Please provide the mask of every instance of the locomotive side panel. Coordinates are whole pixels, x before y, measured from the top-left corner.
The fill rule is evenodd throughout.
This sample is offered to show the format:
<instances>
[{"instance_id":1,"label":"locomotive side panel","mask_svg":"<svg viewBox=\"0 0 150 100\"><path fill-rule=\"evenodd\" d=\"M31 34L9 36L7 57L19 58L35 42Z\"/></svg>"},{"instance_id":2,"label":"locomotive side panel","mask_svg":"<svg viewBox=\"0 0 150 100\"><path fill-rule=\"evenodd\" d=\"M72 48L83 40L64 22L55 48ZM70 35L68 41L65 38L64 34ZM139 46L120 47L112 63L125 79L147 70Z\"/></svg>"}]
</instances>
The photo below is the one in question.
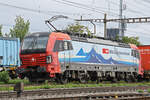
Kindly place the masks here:
<instances>
[{"instance_id":1,"label":"locomotive side panel","mask_svg":"<svg viewBox=\"0 0 150 100\"><path fill-rule=\"evenodd\" d=\"M68 64L70 68L67 69L72 70L80 70L95 71L93 70L99 71L103 70L104 71L124 71L129 72L133 71L133 72L138 70L139 60L140 59L138 59L132 55L132 49L130 48L126 48L109 45L98 44L75 41L72 41L73 50L69 51L67 51L59 52L59 61L65 63L70 63Z\"/></svg>"}]
</instances>

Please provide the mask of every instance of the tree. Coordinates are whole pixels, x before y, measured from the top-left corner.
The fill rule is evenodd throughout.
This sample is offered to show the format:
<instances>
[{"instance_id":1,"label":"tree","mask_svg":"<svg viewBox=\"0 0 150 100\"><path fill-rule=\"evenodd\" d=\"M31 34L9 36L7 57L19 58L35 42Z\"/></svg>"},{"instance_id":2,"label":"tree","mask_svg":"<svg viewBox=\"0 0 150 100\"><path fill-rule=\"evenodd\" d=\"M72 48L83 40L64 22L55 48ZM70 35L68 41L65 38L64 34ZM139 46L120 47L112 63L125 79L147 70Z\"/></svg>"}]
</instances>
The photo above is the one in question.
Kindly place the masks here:
<instances>
[{"instance_id":1,"label":"tree","mask_svg":"<svg viewBox=\"0 0 150 100\"><path fill-rule=\"evenodd\" d=\"M91 35L91 32L88 28L88 27L81 25L77 22L75 24L67 25L69 26L65 29L68 31L72 33L77 33L81 34L85 33L89 35Z\"/></svg>"},{"instance_id":2,"label":"tree","mask_svg":"<svg viewBox=\"0 0 150 100\"><path fill-rule=\"evenodd\" d=\"M125 43L129 43L134 44L138 46L142 44L139 42L139 37L128 37L126 36L122 38L122 42Z\"/></svg>"},{"instance_id":3,"label":"tree","mask_svg":"<svg viewBox=\"0 0 150 100\"><path fill-rule=\"evenodd\" d=\"M2 31L2 25L0 25L0 37L3 36Z\"/></svg>"},{"instance_id":4,"label":"tree","mask_svg":"<svg viewBox=\"0 0 150 100\"><path fill-rule=\"evenodd\" d=\"M29 27L30 23L28 19L26 22L25 22L23 18L21 16L17 16L15 20L15 25L12 30L11 28L10 31L10 35L11 37L15 37L20 38L21 42L22 41L25 35L29 33Z\"/></svg>"}]
</instances>

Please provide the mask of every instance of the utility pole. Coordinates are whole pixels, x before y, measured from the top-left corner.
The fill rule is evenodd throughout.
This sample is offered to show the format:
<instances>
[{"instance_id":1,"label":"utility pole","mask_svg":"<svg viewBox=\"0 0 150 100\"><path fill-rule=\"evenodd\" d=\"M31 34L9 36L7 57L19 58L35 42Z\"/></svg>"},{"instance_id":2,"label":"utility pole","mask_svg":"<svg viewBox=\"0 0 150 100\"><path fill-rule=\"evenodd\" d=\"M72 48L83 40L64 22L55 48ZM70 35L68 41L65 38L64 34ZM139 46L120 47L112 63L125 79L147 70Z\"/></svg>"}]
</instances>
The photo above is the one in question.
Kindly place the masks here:
<instances>
[{"instance_id":1,"label":"utility pole","mask_svg":"<svg viewBox=\"0 0 150 100\"><path fill-rule=\"evenodd\" d=\"M76 19L76 21L87 21L100 23L104 23L104 38L107 38L107 33L106 26L108 22L124 22L129 24L134 23L150 23L150 17L143 17L135 18L131 18L117 19L107 19L106 16L107 16L105 13L104 18L105 19Z\"/></svg>"},{"instance_id":2,"label":"utility pole","mask_svg":"<svg viewBox=\"0 0 150 100\"><path fill-rule=\"evenodd\" d=\"M104 14L104 37L106 40L107 36L107 17L106 19L107 15L108 14Z\"/></svg>"},{"instance_id":3,"label":"utility pole","mask_svg":"<svg viewBox=\"0 0 150 100\"><path fill-rule=\"evenodd\" d=\"M123 24L123 20L120 20L119 25L119 37L121 40L124 35ZM123 13L122 15L123 12L123 0L120 0L119 10L120 8L119 13L119 19L123 19L122 18Z\"/></svg>"}]
</instances>

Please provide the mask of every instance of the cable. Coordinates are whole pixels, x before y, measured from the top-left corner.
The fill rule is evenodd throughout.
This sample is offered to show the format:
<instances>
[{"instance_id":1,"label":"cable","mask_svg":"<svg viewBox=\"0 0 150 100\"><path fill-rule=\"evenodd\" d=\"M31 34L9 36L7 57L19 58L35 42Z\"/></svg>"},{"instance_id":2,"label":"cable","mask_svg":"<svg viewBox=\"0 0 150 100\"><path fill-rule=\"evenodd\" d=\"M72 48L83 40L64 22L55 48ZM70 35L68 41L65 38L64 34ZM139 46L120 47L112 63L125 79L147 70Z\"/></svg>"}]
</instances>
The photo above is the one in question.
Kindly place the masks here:
<instances>
[{"instance_id":1,"label":"cable","mask_svg":"<svg viewBox=\"0 0 150 100\"><path fill-rule=\"evenodd\" d=\"M63 14L61 13L68 15L75 15L80 16L82 14L76 13L68 13L64 12L50 11L45 11L39 10L41 11L34 9L28 8L16 6L3 3L0 2L0 5L14 8L27 11L39 13L47 15L54 15L51 13L57 14L61 14L59 13Z\"/></svg>"},{"instance_id":2,"label":"cable","mask_svg":"<svg viewBox=\"0 0 150 100\"><path fill-rule=\"evenodd\" d=\"M104 11L100 11L96 9L93 11L93 8L90 7L86 5L73 2L70 1L64 2L56 0L53 0L53 1L63 4L71 6L76 7L87 10L91 10L90 11L99 13L103 14L107 13ZM117 14L108 14L111 16L115 16L116 17L115 15ZM65 0L63 0L63 1L64 1Z\"/></svg>"},{"instance_id":3,"label":"cable","mask_svg":"<svg viewBox=\"0 0 150 100\"><path fill-rule=\"evenodd\" d=\"M0 5L10 7L19 9L28 11L35 12L39 13L39 11L34 9L27 8L16 6L3 3L0 2ZM42 14L51 15L53 14L49 14L44 11L41 12Z\"/></svg>"},{"instance_id":4,"label":"cable","mask_svg":"<svg viewBox=\"0 0 150 100\"><path fill-rule=\"evenodd\" d=\"M143 9L143 7L146 7L147 5L143 4L141 8L141 4L143 3L141 1L138 3L138 1L136 0L135 3L132 3L132 5L134 5L134 6L131 6L137 9L137 8L140 8L140 10L143 10L140 13L145 15L143 12L143 11L145 11L146 9ZM136 5L135 5L136 2ZM140 4L140 5L139 4ZM144 5L144 6L143 6ZM140 6L140 7L139 6ZM142 8L142 9L141 9ZM131 9L130 9L131 10ZM138 11L139 12L139 11Z\"/></svg>"},{"instance_id":5,"label":"cable","mask_svg":"<svg viewBox=\"0 0 150 100\"><path fill-rule=\"evenodd\" d=\"M84 4L83 4L70 1L66 0L60 0L63 1L73 4L85 7L90 8L92 7ZM104 15L105 12L106 11L101 10L103 13ZM100 9L95 9L97 8L99 7L97 7L95 8L94 9L98 10Z\"/></svg>"},{"instance_id":6,"label":"cable","mask_svg":"<svg viewBox=\"0 0 150 100\"><path fill-rule=\"evenodd\" d=\"M79 3L73 2L66 0L61 0L63 1L74 4L86 7L91 8L91 6L86 5ZM105 9L107 8L98 7L96 5L94 9L99 11L99 10L105 13L107 11L101 10L101 9ZM118 16L119 15L113 12L109 12L113 14L114 14ZM99 8L100 8L100 9L96 9Z\"/></svg>"},{"instance_id":7,"label":"cable","mask_svg":"<svg viewBox=\"0 0 150 100\"><path fill-rule=\"evenodd\" d=\"M1 25L5 27L9 27L13 28L14 25L8 24L0 24ZM32 27L32 31L36 31L36 32L41 30L33 28Z\"/></svg>"},{"instance_id":8,"label":"cable","mask_svg":"<svg viewBox=\"0 0 150 100\"><path fill-rule=\"evenodd\" d=\"M115 0L111 1L112 0L110 0L111 4L113 4L119 6L121 4L114 2L113 1Z\"/></svg>"},{"instance_id":9,"label":"cable","mask_svg":"<svg viewBox=\"0 0 150 100\"><path fill-rule=\"evenodd\" d=\"M53 0L53 1L64 4L75 7L81 8L87 10L94 11L91 9L87 8L79 6L78 6L71 4L63 2L57 0ZM96 11L98 13L104 14L104 12Z\"/></svg>"}]
</instances>

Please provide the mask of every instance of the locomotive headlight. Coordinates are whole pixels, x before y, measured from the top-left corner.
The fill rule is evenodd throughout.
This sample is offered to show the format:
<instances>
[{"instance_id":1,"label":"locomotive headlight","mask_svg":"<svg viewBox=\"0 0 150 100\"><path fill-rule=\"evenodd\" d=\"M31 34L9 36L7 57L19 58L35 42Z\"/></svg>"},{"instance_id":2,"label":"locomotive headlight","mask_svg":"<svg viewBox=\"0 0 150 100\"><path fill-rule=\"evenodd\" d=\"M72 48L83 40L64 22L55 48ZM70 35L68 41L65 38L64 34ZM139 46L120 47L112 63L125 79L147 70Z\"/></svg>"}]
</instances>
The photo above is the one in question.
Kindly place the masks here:
<instances>
[{"instance_id":1,"label":"locomotive headlight","mask_svg":"<svg viewBox=\"0 0 150 100\"><path fill-rule=\"evenodd\" d=\"M49 57L48 55L46 59L47 63L51 63L52 61L52 56L50 55Z\"/></svg>"}]
</instances>

